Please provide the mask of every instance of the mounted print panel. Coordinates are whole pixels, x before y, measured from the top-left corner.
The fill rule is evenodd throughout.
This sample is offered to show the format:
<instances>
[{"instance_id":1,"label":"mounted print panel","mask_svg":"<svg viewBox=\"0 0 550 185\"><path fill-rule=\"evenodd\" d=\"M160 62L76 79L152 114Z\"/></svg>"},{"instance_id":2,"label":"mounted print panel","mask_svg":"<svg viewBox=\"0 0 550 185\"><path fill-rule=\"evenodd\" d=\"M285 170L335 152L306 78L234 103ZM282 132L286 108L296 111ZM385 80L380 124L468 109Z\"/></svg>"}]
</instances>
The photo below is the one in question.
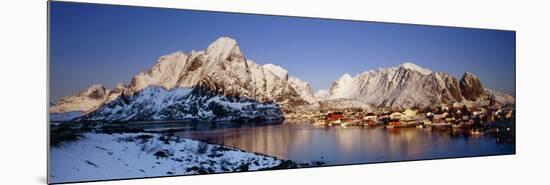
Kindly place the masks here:
<instances>
[{"instance_id":1,"label":"mounted print panel","mask_svg":"<svg viewBox=\"0 0 550 185\"><path fill-rule=\"evenodd\" d=\"M51 1L49 5L49 161L48 184L62 183L285 169L480 156L515 154L515 31L357 21L157 8Z\"/></svg>"}]
</instances>

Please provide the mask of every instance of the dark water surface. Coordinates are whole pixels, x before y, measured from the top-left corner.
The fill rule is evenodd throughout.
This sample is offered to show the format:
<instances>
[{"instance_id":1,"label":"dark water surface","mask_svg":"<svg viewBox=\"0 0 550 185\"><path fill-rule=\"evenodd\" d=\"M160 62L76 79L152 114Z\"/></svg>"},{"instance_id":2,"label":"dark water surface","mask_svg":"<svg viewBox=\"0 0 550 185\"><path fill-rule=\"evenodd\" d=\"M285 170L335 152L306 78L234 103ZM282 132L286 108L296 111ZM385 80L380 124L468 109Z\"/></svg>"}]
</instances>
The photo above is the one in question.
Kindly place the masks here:
<instances>
[{"instance_id":1,"label":"dark water surface","mask_svg":"<svg viewBox=\"0 0 550 185\"><path fill-rule=\"evenodd\" d=\"M246 151L260 153L296 161L321 161L330 165L410 160L457 157L511 154L515 154L515 145L507 143L497 143L495 138L484 136L469 136L453 134L452 129L404 128L396 129L353 127L344 128L339 126L327 127L320 127L307 123L296 123L284 122L282 123L250 123L246 124L230 123L182 123L140 124L134 126L143 128L147 131L173 134L180 137L194 139L238 148Z\"/></svg>"}]
</instances>

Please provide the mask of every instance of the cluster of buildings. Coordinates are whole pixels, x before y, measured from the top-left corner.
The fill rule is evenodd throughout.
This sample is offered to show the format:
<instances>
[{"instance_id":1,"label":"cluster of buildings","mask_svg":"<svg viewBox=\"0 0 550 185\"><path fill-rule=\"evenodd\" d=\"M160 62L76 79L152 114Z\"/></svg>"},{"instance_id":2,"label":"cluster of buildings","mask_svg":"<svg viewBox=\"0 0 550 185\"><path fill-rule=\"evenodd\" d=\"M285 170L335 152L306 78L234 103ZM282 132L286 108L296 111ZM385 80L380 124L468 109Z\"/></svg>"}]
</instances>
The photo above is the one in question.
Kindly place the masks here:
<instances>
[{"instance_id":1,"label":"cluster of buildings","mask_svg":"<svg viewBox=\"0 0 550 185\"><path fill-rule=\"evenodd\" d=\"M335 110L295 113L290 113L284 116L290 119L306 119L315 124L321 126L364 126L373 127L382 126L388 128L413 127L423 128L426 127L450 127L457 128L464 127L469 128L474 127L481 127L485 124L499 120L514 119L515 113L513 107L488 106L478 107L473 107L469 108L465 106L458 108L450 106L441 106L433 108L426 108L388 109L382 109L375 111L369 111L353 108L342 110Z\"/></svg>"}]
</instances>

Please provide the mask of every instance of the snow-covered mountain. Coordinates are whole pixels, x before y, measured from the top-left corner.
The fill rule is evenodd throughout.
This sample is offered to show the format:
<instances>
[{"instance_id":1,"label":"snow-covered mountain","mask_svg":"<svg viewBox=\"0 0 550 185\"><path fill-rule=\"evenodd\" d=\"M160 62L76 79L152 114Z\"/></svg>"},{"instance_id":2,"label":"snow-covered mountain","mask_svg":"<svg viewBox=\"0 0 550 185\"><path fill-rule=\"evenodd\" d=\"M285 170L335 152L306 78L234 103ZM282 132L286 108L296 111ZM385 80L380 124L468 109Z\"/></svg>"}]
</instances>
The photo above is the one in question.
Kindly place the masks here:
<instances>
[{"instance_id":1,"label":"snow-covered mountain","mask_svg":"<svg viewBox=\"0 0 550 185\"><path fill-rule=\"evenodd\" d=\"M91 120L147 120L170 119L183 119L192 118L204 120L266 119L280 119L284 110L294 106L307 104L314 99L308 84L294 77L289 78L285 69L274 65L259 65L252 61L245 58L235 40L227 37L221 37L208 46L205 51L193 51L188 55L180 51L163 56L148 70L134 76L128 86L121 86L110 91L103 88L103 93L97 92L101 95L95 102L89 102L79 96L69 97L69 99L83 99L77 103L72 103L82 111L88 112L79 119ZM62 112L63 107L56 104L50 109ZM79 106L93 103L93 106ZM108 92L116 92L119 94L112 94Z\"/></svg>"},{"instance_id":2,"label":"snow-covered mountain","mask_svg":"<svg viewBox=\"0 0 550 185\"><path fill-rule=\"evenodd\" d=\"M63 97L55 103L50 103L50 121L68 121L76 118L100 107L104 104L112 101L119 97L125 90L126 92L126 87L121 83L120 83L112 89L108 89L100 84L96 84L91 86L77 94L76 95Z\"/></svg>"},{"instance_id":3,"label":"snow-covered mountain","mask_svg":"<svg viewBox=\"0 0 550 185\"><path fill-rule=\"evenodd\" d=\"M162 87L165 89L171 89L177 86L180 79L181 73L186 65L186 61L190 57L180 51L163 56L161 56L156 63L149 70L140 73L133 77L130 83L129 88L130 92L137 92L147 87L151 86L155 86Z\"/></svg>"},{"instance_id":4,"label":"snow-covered mountain","mask_svg":"<svg viewBox=\"0 0 550 185\"><path fill-rule=\"evenodd\" d=\"M227 37L221 37L214 41L203 51L191 51L188 55L180 51L160 57L151 68L134 76L128 85L119 84L111 90L99 85L94 85L73 96L63 97L50 108L53 118L57 117L65 119L79 115L81 120L165 120L188 119L213 120L262 119L281 119L285 111L294 111L296 107L319 108L332 108L359 107L363 108L382 107L422 107L453 103L472 103L487 102L491 99L503 104L513 104L516 99L512 96L485 89L477 77L467 72L459 79L442 72L434 72L411 63L405 63L399 66L367 71L356 75L345 74L335 81L328 90L320 90L314 95L308 82L289 75L287 70L274 64L260 65L251 60L245 58L236 41Z\"/></svg>"},{"instance_id":5,"label":"snow-covered mountain","mask_svg":"<svg viewBox=\"0 0 550 185\"><path fill-rule=\"evenodd\" d=\"M332 83L330 90L327 95L328 99L355 99L355 94L357 91L358 86L360 82L350 75L350 74L347 73L343 75L338 79Z\"/></svg>"},{"instance_id":6,"label":"snow-covered mountain","mask_svg":"<svg viewBox=\"0 0 550 185\"><path fill-rule=\"evenodd\" d=\"M309 103L312 103L316 101L315 96L314 98L313 92L309 84L309 82L304 81L296 77L290 76L292 77L289 77L288 81L293 88L294 88L301 98Z\"/></svg>"},{"instance_id":7,"label":"snow-covered mountain","mask_svg":"<svg viewBox=\"0 0 550 185\"><path fill-rule=\"evenodd\" d=\"M271 72L280 78L285 80L291 85L301 98L309 103L311 103L315 102L315 99L313 95L313 92L309 84L309 82L304 81L296 77L292 76L289 77L288 72L288 71L280 66L272 64L266 64L261 67L263 67L265 71L266 70Z\"/></svg>"},{"instance_id":8,"label":"snow-covered mountain","mask_svg":"<svg viewBox=\"0 0 550 185\"><path fill-rule=\"evenodd\" d=\"M342 75L339 79L333 82L328 92L322 91L318 92L318 97L329 100L340 99L350 99L368 103L377 107L425 107L435 105L457 103L469 103L481 101L487 101L490 96L498 96L497 100L507 100L498 103L509 103L515 101L513 97L500 93L485 90L476 76L468 72L465 73L460 80L446 73L440 72L434 72L411 63L404 63L399 66L367 71L352 77L351 75L347 74Z\"/></svg>"},{"instance_id":9,"label":"snow-covered mountain","mask_svg":"<svg viewBox=\"0 0 550 185\"><path fill-rule=\"evenodd\" d=\"M96 108L104 103L104 102L112 100L120 95L123 92L119 89L124 87L120 84L112 90L106 89L103 85L95 84L73 96L62 97L62 98L50 107L50 113L55 113L78 112L85 112Z\"/></svg>"},{"instance_id":10,"label":"snow-covered mountain","mask_svg":"<svg viewBox=\"0 0 550 185\"><path fill-rule=\"evenodd\" d=\"M515 97L511 95L505 93L494 91L489 89L485 89L485 94L489 95L489 98L493 98L496 102L503 104L515 104Z\"/></svg>"},{"instance_id":11,"label":"snow-covered mountain","mask_svg":"<svg viewBox=\"0 0 550 185\"><path fill-rule=\"evenodd\" d=\"M328 98L329 91L325 89L321 89L319 90L314 93L314 97L317 101L326 99L327 98Z\"/></svg>"}]
</instances>

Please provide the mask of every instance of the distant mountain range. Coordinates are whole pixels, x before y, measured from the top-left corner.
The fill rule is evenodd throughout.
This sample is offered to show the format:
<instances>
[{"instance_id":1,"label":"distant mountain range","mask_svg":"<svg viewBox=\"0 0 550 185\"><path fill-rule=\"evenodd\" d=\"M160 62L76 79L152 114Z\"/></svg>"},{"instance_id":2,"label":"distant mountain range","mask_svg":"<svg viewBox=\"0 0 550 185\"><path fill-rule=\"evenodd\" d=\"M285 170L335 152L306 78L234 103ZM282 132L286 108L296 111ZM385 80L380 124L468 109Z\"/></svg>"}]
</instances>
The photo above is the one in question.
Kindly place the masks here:
<instances>
[{"instance_id":1,"label":"distant mountain range","mask_svg":"<svg viewBox=\"0 0 550 185\"><path fill-rule=\"evenodd\" d=\"M515 97L502 93L498 93L484 88L478 78L473 73L465 72L462 77L458 79L444 72L432 72L431 70L420 67L412 63L405 63L398 66L375 70L366 71L353 77L346 73L337 80L333 82L329 90L321 90L315 94L317 100L349 99L367 103L375 107L428 107L436 105L457 103L459 104L472 105L488 103L490 98L495 98L498 103L505 104L515 104Z\"/></svg>"},{"instance_id":2,"label":"distant mountain range","mask_svg":"<svg viewBox=\"0 0 550 185\"><path fill-rule=\"evenodd\" d=\"M411 63L406 63L399 66L364 72L353 77L347 73L332 83L330 89L313 93L309 83L296 77L288 76L287 70L274 64L258 65L254 61L246 59L235 40L227 37L221 37L208 46L205 51L191 51L188 55L180 51L163 56L148 70L134 76L129 84L119 84L111 90L101 85L94 85L73 96L63 97L50 108L51 119L67 120L71 119L120 121L131 120L167 120L196 119L200 120L283 119L283 112L292 112L300 109L362 107L422 107L455 103L474 105L486 104L490 98L502 104L515 104L515 97L485 89L478 78L472 74L467 72L459 79L445 73L428 70Z\"/></svg>"}]
</instances>

